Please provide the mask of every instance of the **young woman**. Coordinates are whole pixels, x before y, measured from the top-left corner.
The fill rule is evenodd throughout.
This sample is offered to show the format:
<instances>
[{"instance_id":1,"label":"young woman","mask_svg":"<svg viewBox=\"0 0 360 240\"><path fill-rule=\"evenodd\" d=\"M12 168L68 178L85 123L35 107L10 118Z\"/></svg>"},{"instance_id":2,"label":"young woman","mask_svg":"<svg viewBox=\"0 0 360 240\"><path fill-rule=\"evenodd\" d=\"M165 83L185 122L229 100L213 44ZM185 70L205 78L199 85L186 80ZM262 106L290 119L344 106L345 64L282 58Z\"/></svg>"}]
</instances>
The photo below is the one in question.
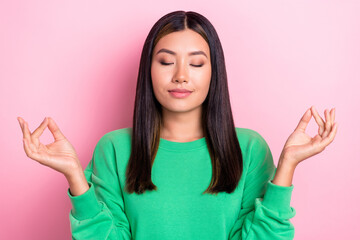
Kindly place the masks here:
<instances>
[{"instance_id":1,"label":"young woman","mask_svg":"<svg viewBox=\"0 0 360 240\"><path fill-rule=\"evenodd\" d=\"M214 239L219 240L294 239L294 227L289 219L295 216L295 209L289 205L293 188L292 179L296 166L302 161L323 151L334 139L337 129L334 109L325 111L325 122L312 106L304 114L295 130L286 141L276 168L268 145L263 137L254 130L235 127L231 111L223 51L218 35L209 20L195 12L175 11L164 16L155 23L146 39L142 52L138 78L132 127L114 130L103 135L96 145L91 161L84 171L73 147L51 117L46 118L34 132L30 133L27 123L22 118L18 118L23 132L24 148L27 156L64 174L69 183L68 195L73 206L69 215L73 239L159 239ZM312 138L305 133L306 127L313 115L319 127L319 134ZM38 139L47 126L56 140L45 146Z\"/></svg>"}]
</instances>

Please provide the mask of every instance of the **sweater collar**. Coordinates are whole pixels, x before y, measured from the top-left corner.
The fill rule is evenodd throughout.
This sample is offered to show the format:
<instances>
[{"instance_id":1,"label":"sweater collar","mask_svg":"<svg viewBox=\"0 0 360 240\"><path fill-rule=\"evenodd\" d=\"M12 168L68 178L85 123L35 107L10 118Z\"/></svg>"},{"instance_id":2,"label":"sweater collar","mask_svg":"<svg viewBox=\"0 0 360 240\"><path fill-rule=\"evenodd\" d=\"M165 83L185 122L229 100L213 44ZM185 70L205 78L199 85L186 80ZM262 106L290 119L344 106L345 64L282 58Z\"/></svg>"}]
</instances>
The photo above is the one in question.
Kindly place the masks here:
<instances>
[{"instance_id":1,"label":"sweater collar","mask_svg":"<svg viewBox=\"0 0 360 240\"><path fill-rule=\"evenodd\" d=\"M204 137L193 141L185 142L179 142L171 141L161 138L160 137L159 148L161 148L176 151L188 151L197 149L202 148L206 146L206 138Z\"/></svg>"}]
</instances>

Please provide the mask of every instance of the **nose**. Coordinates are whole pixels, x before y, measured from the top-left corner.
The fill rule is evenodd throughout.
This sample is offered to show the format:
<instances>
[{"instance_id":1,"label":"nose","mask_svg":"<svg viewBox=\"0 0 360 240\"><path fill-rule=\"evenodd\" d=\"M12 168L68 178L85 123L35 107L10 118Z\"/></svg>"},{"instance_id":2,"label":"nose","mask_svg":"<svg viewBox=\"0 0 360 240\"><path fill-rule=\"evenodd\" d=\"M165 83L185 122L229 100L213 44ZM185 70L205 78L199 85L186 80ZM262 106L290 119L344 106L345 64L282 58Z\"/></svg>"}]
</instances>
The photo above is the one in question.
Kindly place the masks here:
<instances>
[{"instance_id":1,"label":"nose","mask_svg":"<svg viewBox=\"0 0 360 240\"><path fill-rule=\"evenodd\" d=\"M188 80L187 70L185 66L182 66L185 64L179 64L179 66L178 66L175 74L173 80L173 82L177 82L181 83L183 82L187 82Z\"/></svg>"}]
</instances>

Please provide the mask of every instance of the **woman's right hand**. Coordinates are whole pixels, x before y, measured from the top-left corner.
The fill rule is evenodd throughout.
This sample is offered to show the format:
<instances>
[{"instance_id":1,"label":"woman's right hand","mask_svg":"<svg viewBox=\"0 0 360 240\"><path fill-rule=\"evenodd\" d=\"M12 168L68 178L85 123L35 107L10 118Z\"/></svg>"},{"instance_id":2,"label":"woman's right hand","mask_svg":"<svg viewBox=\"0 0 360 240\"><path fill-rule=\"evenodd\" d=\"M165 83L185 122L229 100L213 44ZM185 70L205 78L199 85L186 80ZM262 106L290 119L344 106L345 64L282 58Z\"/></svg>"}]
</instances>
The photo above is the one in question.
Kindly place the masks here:
<instances>
[{"instance_id":1,"label":"woman's right hand","mask_svg":"<svg viewBox=\"0 0 360 240\"><path fill-rule=\"evenodd\" d=\"M38 128L32 133L29 130L27 122L20 117L17 117L18 120L23 133L23 137L24 149L28 157L38 162L43 165L47 166L59 172L64 174L67 179L71 178L80 173L82 173L82 168L76 152L73 146L66 138L62 133L58 127L53 119L49 117L45 118ZM53 135L55 141L49 144L45 145L40 142L39 138L43 132L46 128L47 126Z\"/></svg>"}]
</instances>

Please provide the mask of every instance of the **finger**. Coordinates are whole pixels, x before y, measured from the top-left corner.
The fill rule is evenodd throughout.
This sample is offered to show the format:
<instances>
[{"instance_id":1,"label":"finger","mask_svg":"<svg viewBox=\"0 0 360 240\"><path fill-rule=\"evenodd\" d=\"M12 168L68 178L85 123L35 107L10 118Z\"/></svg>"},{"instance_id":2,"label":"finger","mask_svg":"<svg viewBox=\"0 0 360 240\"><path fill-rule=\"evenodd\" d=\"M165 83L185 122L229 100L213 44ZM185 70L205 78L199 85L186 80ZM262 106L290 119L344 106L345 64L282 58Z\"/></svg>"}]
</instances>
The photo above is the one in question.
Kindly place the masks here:
<instances>
[{"instance_id":1,"label":"finger","mask_svg":"<svg viewBox=\"0 0 360 240\"><path fill-rule=\"evenodd\" d=\"M21 122L20 117L17 117L18 122L22 130L22 126Z\"/></svg>"},{"instance_id":2,"label":"finger","mask_svg":"<svg viewBox=\"0 0 360 240\"><path fill-rule=\"evenodd\" d=\"M24 148L25 152L28 157L30 157L31 153L31 150L29 146L26 138L23 139Z\"/></svg>"},{"instance_id":3,"label":"finger","mask_svg":"<svg viewBox=\"0 0 360 240\"><path fill-rule=\"evenodd\" d=\"M29 143L32 141L30 137L31 135L30 131L28 127L28 123L27 122L23 120L22 123L24 136L22 137L28 140L28 144Z\"/></svg>"},{"instance_id":4,"label":"finger","mask_svg":"<svg viewBox=\"0 0 360 240\"><path fill-rule=\"evenodd\" d=\"M30 147L30 143L29 143L28 139L24 138L23 140L24 146L25 151L28 157L32 157L33 153L33 149Z\"/></svg>"},{"instance_id":5,"label":"finger","mask_svg":"<svg viewBox=\"0 0 360 240\"><path fill-rule=\"evenodd\" d=\"M28 142L28 139L24 138L26 139L23 139L24 144L24 148L27 156L32 159L36 160L39 159L39 156L37 152L32 149L31 145L33 145Z\"/></svg>"},{"instance_id":6,"label":"finger","mask_svg":"<svg viewBox=\"0 0 360 240\"><path fill-rule=\"evenodd\" d=\"M27 144L27 146L32 153L33 153L37 152L37 148L33 141L29 140L30 139L25 139Z\"/></svg>"},{"instance_id":7,"label":"finger","mask_svg":"<svg viewBox=\"0 0 360 240\"><path fill-rule=\"evenodd\" d=\"M39 138L46 128L47 126L48 121L46 117L45 118L43 121L36 130L32 133L32 137L35 138Z\"/></svg>"},{"instance_id":8,"label":"finger","mask_svg":"<svg viewBox=\"0 0 360 240\"><path fill-rule=\"evenodd\" d=\"M322 146L322 148L324 148L332 142L337 132L338 127L338 123L336 122L335 122L329 135L323 139L320 143Z\"/></svg>"},{"instance_id":9,"label":"finger","mask_svg":"<svg viewBox=\"0 0 360 240\"><path fill-rule=\"evenodd\" d=\"M325 129L322 135L320 136L323 138L327 137L330 132L332 127L331 123L330 114L328 110L329 109L325 109L324 114L326 120L325 125Z\"/></svg>"},{"instance_id":10,"label":"finger","mask_svg":"<svg viewBox=\"0 0 360 240\"><path fill-rule=\"evenodd\" d=\"M17 119L21 128L23 135L23 137L25 133L24 130L23 121L21 117L17 117Z\"/></svg>"},{"instance_id":11,"label":"finger","mask_svg":"<svg viewBox=\"0 0 360 240\"><path fill-rule=\"evenodd\" d=\"M25 137L23 140L24 145L24 149L27 156L30 157L31 153L31 151L28 145L27 140Z\"/></svg>"},{"instance_id":12,"label":"finger","mask_svg":"<svg viewBox=\"0 0 360 240\"><path fill-rule=\"evenodd\" d=\"M311 107L312 115L313 115L315 120L319 126L319 130L318 132L320 136L321 136L324 130L325 126L325 124L323 120L318 113L314 106Z\"/></svg>"},{"instance_id":13,"label":"finger","mask_svg":"<svg viewBox=\"0 0 360 240\"><path fill-rule=\"evenodd\" d=\"M331 117L331 123L333 126L335 119L335 108L333 108L330 113Z\"/></svg>"},{"instance_id":14,"label":"finger","mask_svg":"<svg viewBox=\"0 0 360 240\"><path fill-rule=\"evenodd\" d=\"M295 131L297 130L301 130L299 131L305 132L307 126L311 118L311 112L309 108L303 115L298 124L295 130Z\"/></svg>"},{"instance_id":15,"label":"finger","mask_svg":"<svg viewBox=\"0 0 360 240\"><path fill-rule=\"evenodd\" d=\"M48 128L49 126L49 129L53 135L55 140L60 140L65 138L65 136L64 136L55 122L51 117L48 117L49 121Z\"/></svg>"},{"instance_id":16,"label":"finger","mask_svg":"<svg viewBox=\"0 0 360 240\"><path fill-rule=\"evenodd\" d=\"M18 119L23 135L23 136L24 150L25 148L25 142L24 140L26 139L30 139L30 137L29 137L25 128L25 121L20 117L16 118Z\"/></svg>"}]
</instances>

